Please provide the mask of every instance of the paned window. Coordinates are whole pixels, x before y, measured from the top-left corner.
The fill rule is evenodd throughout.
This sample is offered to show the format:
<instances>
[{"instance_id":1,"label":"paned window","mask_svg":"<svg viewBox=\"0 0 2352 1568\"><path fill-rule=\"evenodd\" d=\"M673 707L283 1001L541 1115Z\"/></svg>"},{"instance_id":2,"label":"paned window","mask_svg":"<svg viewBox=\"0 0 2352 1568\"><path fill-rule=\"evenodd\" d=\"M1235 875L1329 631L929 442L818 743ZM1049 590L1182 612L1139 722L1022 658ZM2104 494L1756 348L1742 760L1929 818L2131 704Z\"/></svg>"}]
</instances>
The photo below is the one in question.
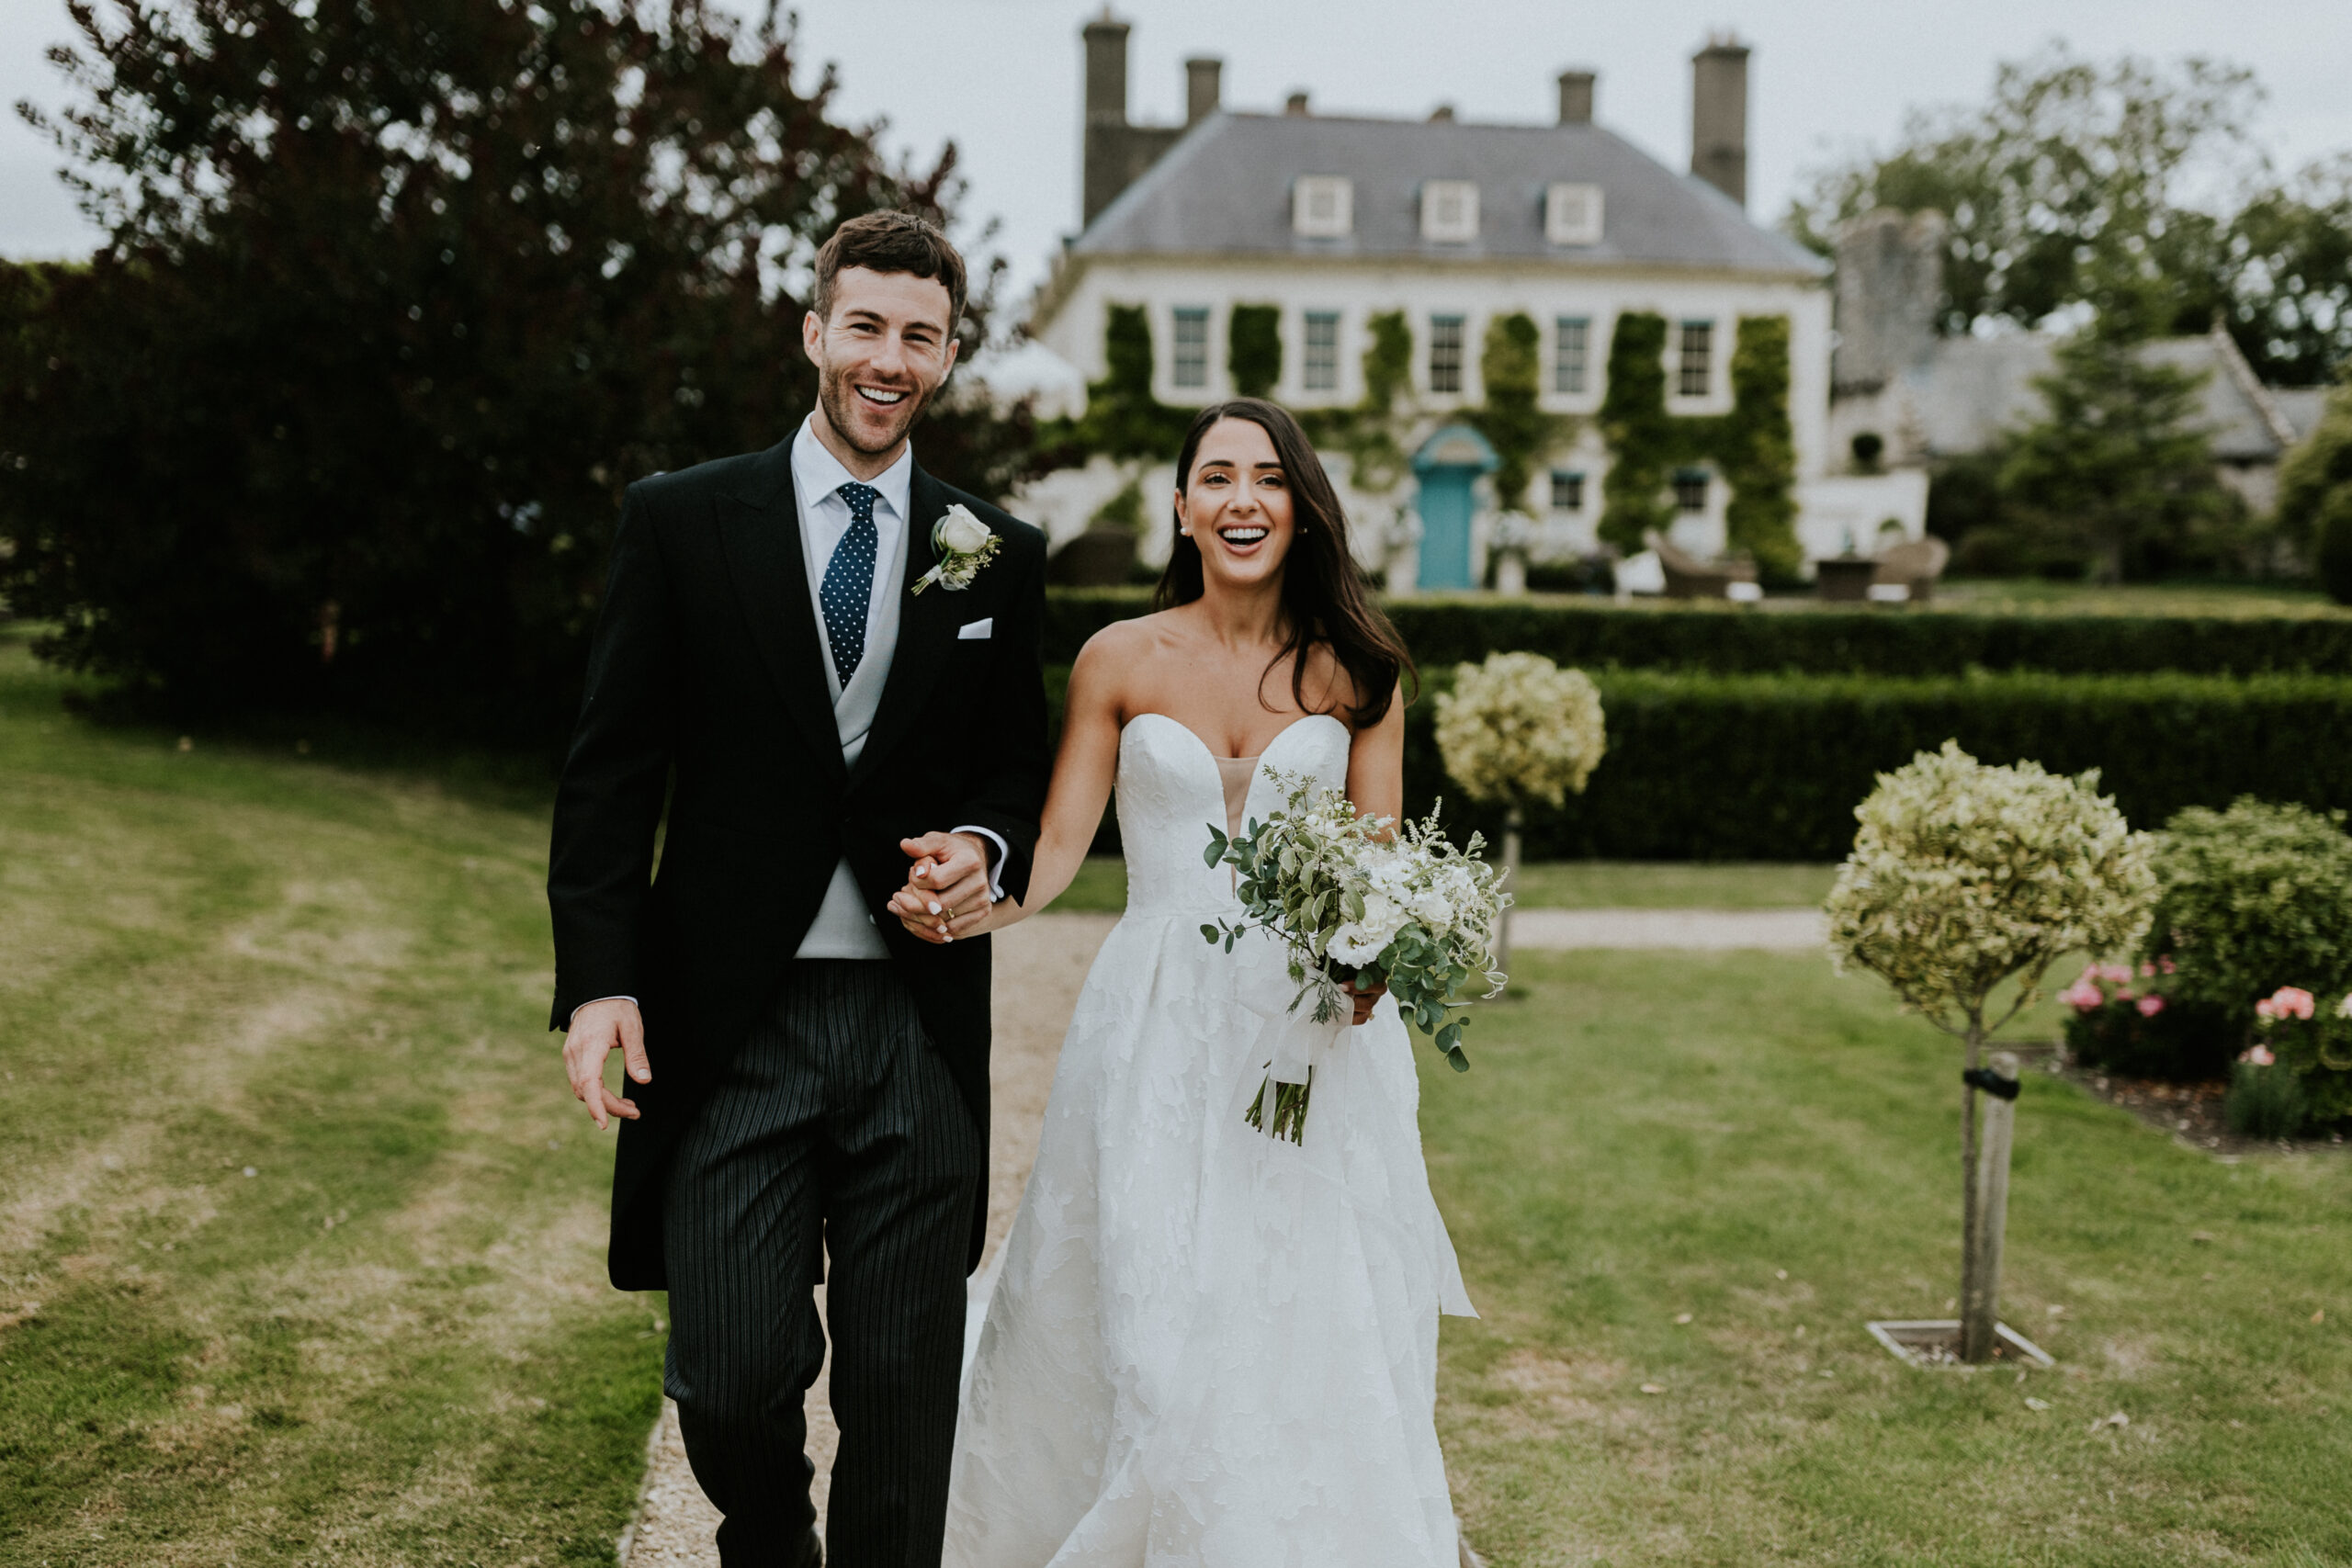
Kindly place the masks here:
<instances>
[{"instance_id":1,"label":"paned window","mask_svg":"<svg viewBox=\"0 0 2352 1568\"><path fill-rule=\"evenodd\" d=\"M1352 228L1352 181L1344 176L1304 175L1295 180L1293 189L1293 221L1295 232L1308 237L1344 237Z\"/></svg>"},{"instance_id":2,"label":"paned window","mask_svg":"<svg viewBox=\"0 0 2352 1568\"><path fill-rule=\"evenodd\" d=\"M1710 480L1709 472L1703 468L1689 468L1676 470L1671 480L1677 511L1686 513L1702 513L1706 510Z\"/></svg>"},{"instance_id":3,"label":"paned window","mask_svg":"<svg viewBox=\"0 0 2352 1568\"><path fill-rule=\"evenodd\" d=\"M1677 391L1681 397L1703 397L1710 392L1712 381L1712 322L1705 321L1686 321L1680 324L1679 332Z\"/></svg>"},{"instance_id":4,"label":"paned window","mask_svg":"<svg viewBox=\"0 0 2352 1568\"><path fill-rule=\"evenodd\" d=\"M1551 243L1565 245L1596 245L1603 236L1603 194L1600 186L1585 184L1554 184L1547 188L1545 208L1546 238Z\"/></svg>"},{"instance_id":5,"label":"paned window","mask_svg":"<svg viewBox=\"0 0 2352 1568\"><path fill-rule=\"evenodd\" d=\"M1182 388L1200 388L1207 386L1208 310L1204 308L1179 308L1173 311L1174 331L1171 361L1171 379L1174 386Z\"/></svg>"},{"instance_id":6,"label":"paned window","mask_svg":"<svg viewBox=\"0 0 2352 1568\"><path fill-rule=\"evenodd\" d=\"M1581 471L1556 469L1550 474L1551 506L1554 511L1577 512L1583 510L1586 476Z\"/></svg>"},{"instance_id":7,"label":"paned window","mask_svg":"<svg viewBox=\"0 0 2352 1568\"><path fill-rule=\"evenodd\" d=\"M1429 180L1421 186L1421 236L1426 240L1447 243L1466 243L1477 239L1480 225L1479 189L1473 180Z\"/></svg>"},{"instance_id":8,"label":"paned window","mask_svg":"<svg viewBox=\"0 0 2352 1568\"><path fill-rule=\"evenodd\" d=\"M1437 315L1431 317L1428 368L1429 389L1431 393L1460 393L1463 389L1464 318L1459 315Z\"/></svg>"},{"instance_id":9,"label":"paned window","mask_svg":"<svg viewBox=\"0 0 2352 1568\"><path fill-rule=\"evenodd\" d=\"M1560 317L1556 319L1554 375L1555 393L1580 394L1587 391L1590 320L1584 317Z\"/></svg>"},{"instance_id":10,"label":"paned window","mask_svg":"<svg viewBox=\"0 0 2352 1568\"><path fill-rule=\"evenodd\" d=\"M1304 349L1302 364L1302 386L1309 391L1333 391L1339 387L1339 315L1335 312L1307 311L1304 317Z\"/></svg>"}]
</instances>

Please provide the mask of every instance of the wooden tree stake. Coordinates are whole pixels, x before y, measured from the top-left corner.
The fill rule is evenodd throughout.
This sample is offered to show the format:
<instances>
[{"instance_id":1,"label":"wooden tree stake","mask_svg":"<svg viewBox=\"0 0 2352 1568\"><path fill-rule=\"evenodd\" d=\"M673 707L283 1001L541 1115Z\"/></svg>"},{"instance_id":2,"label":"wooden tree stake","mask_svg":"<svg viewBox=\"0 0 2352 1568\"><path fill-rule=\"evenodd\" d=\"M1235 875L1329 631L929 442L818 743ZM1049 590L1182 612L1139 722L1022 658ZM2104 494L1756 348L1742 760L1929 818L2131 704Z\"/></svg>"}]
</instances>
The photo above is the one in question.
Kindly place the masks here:
<instances>
[{"instance_id":1,"label":"wooden tree stake","mask_svg":"<svg viewBox=\"0 0 2352 1568\"><path fill-rule=\"evenodd\" d=\"M1972 1168L1965 1238L1962 1300L1961 1359L1975 1364L1991 1359L1996 1346L2007 1201L2015 1115L2015 1100L1981 1092L1973 1086L1969 1089L1972 1117L1981 1105L1982 1126ZM2014 1085L2019 1074L2015 1054L2001 1052L1991 1055L1987 1064L1994 1075Z\"/></svg>"}]
</instances>

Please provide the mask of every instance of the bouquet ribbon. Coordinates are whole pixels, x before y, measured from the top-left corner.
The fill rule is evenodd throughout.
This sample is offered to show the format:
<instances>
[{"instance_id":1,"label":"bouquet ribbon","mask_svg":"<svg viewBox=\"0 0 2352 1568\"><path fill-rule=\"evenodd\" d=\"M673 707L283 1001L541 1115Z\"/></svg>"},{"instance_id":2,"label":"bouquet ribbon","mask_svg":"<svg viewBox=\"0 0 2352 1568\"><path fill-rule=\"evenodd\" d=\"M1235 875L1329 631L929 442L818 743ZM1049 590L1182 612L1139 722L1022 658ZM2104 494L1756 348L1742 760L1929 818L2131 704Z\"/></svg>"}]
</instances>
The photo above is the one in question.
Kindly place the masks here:
<instances>
[{"instance_id":1,"label":"bouquet ribbon","mask_svg":"<svg viewBox=\"0 0 2352 1568\"><path fill-rule=\"evenodd\" d=\"M1343 1032L1351 1027L1351 1018L1344 1012L1327 1022L1317 1023L1306 1009L1278 1005L1264 1010L1246 1001L1243 1008L1261 1021L1250 1054L1266 1064L1266 1083L1308 1086L1314 1067L1327 1061L1339 1045ZM1278 1137L1270 1106L1259 1130L1270 1137Z\"/></svg>"}]
</instances>

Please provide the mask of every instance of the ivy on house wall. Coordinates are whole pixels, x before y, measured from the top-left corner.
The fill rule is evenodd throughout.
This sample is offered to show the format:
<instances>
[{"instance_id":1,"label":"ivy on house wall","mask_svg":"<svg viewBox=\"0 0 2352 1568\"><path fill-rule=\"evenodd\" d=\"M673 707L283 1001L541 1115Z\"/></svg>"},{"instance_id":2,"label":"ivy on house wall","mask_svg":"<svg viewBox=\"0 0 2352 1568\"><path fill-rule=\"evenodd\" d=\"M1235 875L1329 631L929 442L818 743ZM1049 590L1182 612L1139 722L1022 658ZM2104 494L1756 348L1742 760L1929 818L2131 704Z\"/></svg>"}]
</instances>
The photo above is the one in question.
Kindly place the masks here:
<instances>
[{"instance_id":1,"label":"ivy on house wall","mask_svg":"<svg viewBox=\"0 0 2352 1568\"><path fill-rule=\"evenodd\" d=\"M1781 581L1793 579L1801 556L1792 527L1796 514L1793 433L1789 412L1790 323L1784 316L1740 317L1731 367L1735 405L1727 416L1671 416L1667 411L1666 320L1653 311L1621 314L1611 335L1607 386L1598 420L1611 458L1602 484L1603 506L1599 536L1626 555L1640 551L1648 532L1667 530L1675 512L1667 485L1676 466L1713 458L1733 491L1726 517L1727 544L1752 554L1763 574Z\"/></svg>"},{"instance_id":2,"label":"ivy on house wall","mask_svg":"<svg viewBox=\"0 0 2352 1568\"><path fill-rule=\"evenodd\" d=\"M1272 305L1237 305L1230 310L1228 325L1227 369L1236 393L1241 397L1262 398L1270 397L1280 379L1283 365L1283 351L1280 334L1280 307Z\"/></svg>"},{"instance_id":3,"label":"ivy on house wall","mask_svg":"<svg viewBox=\"0 0 2352 1568\"><path fill-rule=\"evenodd\" d=\"M1062 433L1081 450L1119 458L1166 458L1176 455L1191 416L1190 412L1160 403L1154 393L1154 352L1148 311L1144 306L1108 304L1104 330L1105 378L1089 386L1086 412Z\"/></svg>"},{"instance_id":4,"label":"ivy on house wall","mask_svg":"<svg viewBox=\"0 0 2352 1568\"><path fill-rule=\"evenodd\" d=\"M1689 433L1666 411L1665 318L1654 312L1628 311L1618 316L1612 333L1598 423L1610 459L1601 484L1603 505L1597 529L1600 539L1627 556L1643 551L1647 533L1665 530L1673 521L1673 506L1667 489L1671 469L1689 448Z\"/></svg>"},{"instance_id":5,"label":"ivy on house wall","mask_svg":"<svg viewBox=\"0 0 2352 1568\"><path fill-rule=\"evenodd\" d=\"M1468 417L1495 450L1498 463L1491 477L1498 505L1505 512L1525 511L1526 494L1536 458L1558 437L1561 422L1543 412L1538 403L1541 390L1540 336L1536 323L1522 311L1493 317L1486 331L1480 367L1486 402Z\"/></svg>"},{"instance_id":6,"label":"ivy on house wall","mask_svg":"<svg viewBox=\"0 0 2352 1568\"><path fill-rule=\"evenodd\" d=\"M1713 444L1716 459L1733 492L1726 512L1726 535L1730 548L1748 551L1767 581L1794 581L1802 556L1795 536L1795 452L1789 410L1791 328L1785 316L1740 317L1730 370L1735 404L1718 427Z\"/></svg>"},{"instance_id":7,"label":"ivy on house wall","mask_svg":"<svg viewBox=\"0 0 2352 1568\"><path fill-rule=\"evenodd\" d=\"M1369 342L1360 362L1364 386L1362 400L1349 407L1299 410L1297 415L1311 442L1320 449L1337 448L1349 454L1353 488L1369 494L1385 493L1405 477L1408 458L1400 436L1412 416L1409 396L1413 346L1410 328L1402 310L1373 314L1364 324Z\"/></svg>"}]
</instances>

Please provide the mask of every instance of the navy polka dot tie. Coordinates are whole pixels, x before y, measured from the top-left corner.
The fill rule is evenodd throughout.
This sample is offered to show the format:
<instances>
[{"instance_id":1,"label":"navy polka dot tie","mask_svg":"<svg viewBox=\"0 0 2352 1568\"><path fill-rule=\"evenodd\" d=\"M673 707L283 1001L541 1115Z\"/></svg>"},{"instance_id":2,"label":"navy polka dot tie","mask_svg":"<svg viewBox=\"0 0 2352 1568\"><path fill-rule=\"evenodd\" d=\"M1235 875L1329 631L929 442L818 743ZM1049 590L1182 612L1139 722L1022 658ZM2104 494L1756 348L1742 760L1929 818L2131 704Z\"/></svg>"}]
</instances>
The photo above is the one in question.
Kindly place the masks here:
<instances>
[{"instance_id":1,"label":"navy polka dot tie","mask_svg":"<svg viewBox=\"0 0 2352 1568\"><path fill-rule=\"evenodd\" d=\"M820 598L838 678L846 687L863 658L878 539L873 509L880 492L873 487L852 480L837 488L851 512L852 525L835 547L822 579Z\"/></svg>"}]
</instances>

